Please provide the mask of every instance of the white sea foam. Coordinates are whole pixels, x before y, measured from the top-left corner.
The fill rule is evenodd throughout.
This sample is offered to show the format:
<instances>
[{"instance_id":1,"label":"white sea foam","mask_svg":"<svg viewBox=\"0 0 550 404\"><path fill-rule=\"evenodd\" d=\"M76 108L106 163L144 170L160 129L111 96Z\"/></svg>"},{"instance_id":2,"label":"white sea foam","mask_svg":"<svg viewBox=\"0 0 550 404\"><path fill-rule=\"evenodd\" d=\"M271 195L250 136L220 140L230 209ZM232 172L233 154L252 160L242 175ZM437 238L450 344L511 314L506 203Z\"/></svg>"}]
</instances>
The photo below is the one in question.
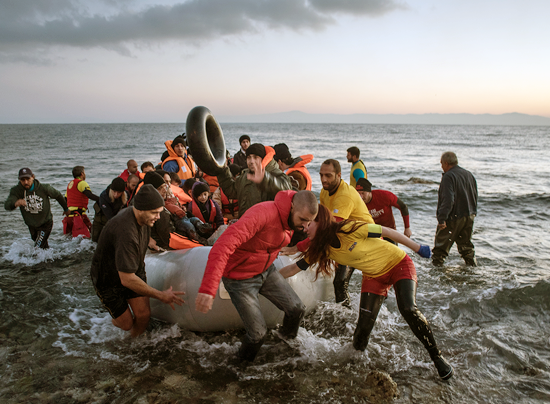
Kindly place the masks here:
<instances>
[{"instance_id":1,"label":"white sea foam","mask_svg":"<svg viewBox=\"0 0 550 404\"><path fill-rule=\"evenodd\" d=\"M49 242L50 248L47 249L35 248L34 243L30 238L22 238L15 241L8 247L3 248L4 251L3 258L8 261L14 264L21 264L27 266L32 266L44 262L48 262L66 257L78 252L89 251L95 249L95 243L89 239L85 239L80 236L72 239L63 237L63 240L57 240L50 238Z\"/></svg>"}]
</instances>

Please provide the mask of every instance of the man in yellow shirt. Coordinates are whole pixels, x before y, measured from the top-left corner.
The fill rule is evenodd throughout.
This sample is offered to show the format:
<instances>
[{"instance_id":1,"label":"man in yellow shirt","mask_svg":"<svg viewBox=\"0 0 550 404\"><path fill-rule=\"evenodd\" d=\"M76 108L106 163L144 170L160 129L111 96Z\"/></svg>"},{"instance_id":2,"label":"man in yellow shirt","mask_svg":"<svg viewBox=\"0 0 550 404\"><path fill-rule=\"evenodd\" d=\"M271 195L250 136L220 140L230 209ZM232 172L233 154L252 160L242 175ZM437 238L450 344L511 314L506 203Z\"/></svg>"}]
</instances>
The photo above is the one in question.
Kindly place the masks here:
<instances>
[{"instance_id":1,"label":"man in yellow shirt","mask_svg":"<svg viewBox=\"0 0 550 404\"><path fill-rule=\"evenodd\" d=\"M357 191L341 179L341 167L339 162L334 159L328 159L322 163L319 173L323 188L320 194L320 203L328 208L337 222L348 219L374 224L374 221L371 216L366 205L361 198ZM348 290L348 284L354 269L345 265L338 265L333 282L334 286L336 303L341 303L349 307L350 301ZM309 244L309 238L297 244L298 251L306 251Z\"/></svg>"}]
</instances>

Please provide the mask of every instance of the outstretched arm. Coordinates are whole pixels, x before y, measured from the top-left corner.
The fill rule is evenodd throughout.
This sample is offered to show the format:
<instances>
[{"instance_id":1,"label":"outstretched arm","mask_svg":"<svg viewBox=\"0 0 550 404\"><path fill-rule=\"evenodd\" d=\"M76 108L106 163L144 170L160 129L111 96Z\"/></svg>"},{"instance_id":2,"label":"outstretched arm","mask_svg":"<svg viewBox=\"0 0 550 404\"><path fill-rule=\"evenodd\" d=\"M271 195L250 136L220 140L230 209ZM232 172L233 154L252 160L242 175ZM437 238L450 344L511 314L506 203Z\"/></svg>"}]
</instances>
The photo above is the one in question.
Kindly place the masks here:
<instances>
[{"instance_id":1,"label":"outstretched arm","mask_svg":"<svg viewBox=\"0 0 550 404\"><path fill-rule=\"evenodd\" d=\"M428 258L432 255L428 246L419 244L415 242L406 236L390 228L385 227L381 225L382 233L381 233L383 237L387 237L393 240L406 246L420 255L425 258Z\"/></svg>"},{"instance_id":2,"label":"outstretched arm","mask_svg":"<svg viewBox=\"0 0 550 404\"><path fill-rule=\"evenodd\" d=\"M169 304L173 310L175 309L174 304L182 305L185 301L178 296L186 293L179 291L173 291L171 287L163 292L151 287L135 274L131 273L122 272L118 271L122 285L141 295L149 297L155 298L166 304Z\"/></svg>"}]
</instances>

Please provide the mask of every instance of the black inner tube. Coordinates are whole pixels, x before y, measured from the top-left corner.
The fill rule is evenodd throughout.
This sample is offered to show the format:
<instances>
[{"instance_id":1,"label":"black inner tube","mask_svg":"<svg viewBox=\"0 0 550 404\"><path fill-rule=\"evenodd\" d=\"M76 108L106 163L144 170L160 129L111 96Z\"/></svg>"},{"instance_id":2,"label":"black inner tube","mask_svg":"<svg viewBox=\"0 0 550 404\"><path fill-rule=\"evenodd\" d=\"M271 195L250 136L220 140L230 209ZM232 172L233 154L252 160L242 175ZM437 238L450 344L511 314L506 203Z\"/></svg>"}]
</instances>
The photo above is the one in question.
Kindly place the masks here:
<instances>
[{"instance_id":1,"label":"black inner tube","mask_svg":"<svg viewBox=\"0 0 550 404\"><path fill-rule=\"evenodd\" d=\"M193 158L201 170L206 174L215 176L222 171L226 160L226 153L225 142L222 130L220 126L208 108L201 106L197 106L189 112L186 123L186 130L189 148Z\"/></svg>"}]
</instances>

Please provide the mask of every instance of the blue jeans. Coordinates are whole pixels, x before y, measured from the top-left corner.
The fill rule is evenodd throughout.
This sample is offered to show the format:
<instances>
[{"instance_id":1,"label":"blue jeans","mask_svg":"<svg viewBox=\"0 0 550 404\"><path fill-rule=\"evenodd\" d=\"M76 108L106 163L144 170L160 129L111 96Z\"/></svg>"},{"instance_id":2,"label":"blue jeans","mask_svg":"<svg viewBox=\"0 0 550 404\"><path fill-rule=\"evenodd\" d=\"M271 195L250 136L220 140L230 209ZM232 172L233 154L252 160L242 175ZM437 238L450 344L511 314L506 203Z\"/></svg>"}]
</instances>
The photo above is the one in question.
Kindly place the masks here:
<instances>
[{"instance_id":1,"label":"blue jeans","mask_svg":"<svg viewBox=\"0 0 550 404\"><path fill-rule=\"evenodd\" d=\"M243 344L261 344L267 331L267 327L260 307L259 296L260 293L286 314L285 315L281 333L291 338L296 336L301 320L305 313L305 306L299 297L279 272L273 264L265 271L251 278L242 280L236 280L223 277L222 279L225 287L244 324L246 332Z\"/></svg>"}]
</instances>

